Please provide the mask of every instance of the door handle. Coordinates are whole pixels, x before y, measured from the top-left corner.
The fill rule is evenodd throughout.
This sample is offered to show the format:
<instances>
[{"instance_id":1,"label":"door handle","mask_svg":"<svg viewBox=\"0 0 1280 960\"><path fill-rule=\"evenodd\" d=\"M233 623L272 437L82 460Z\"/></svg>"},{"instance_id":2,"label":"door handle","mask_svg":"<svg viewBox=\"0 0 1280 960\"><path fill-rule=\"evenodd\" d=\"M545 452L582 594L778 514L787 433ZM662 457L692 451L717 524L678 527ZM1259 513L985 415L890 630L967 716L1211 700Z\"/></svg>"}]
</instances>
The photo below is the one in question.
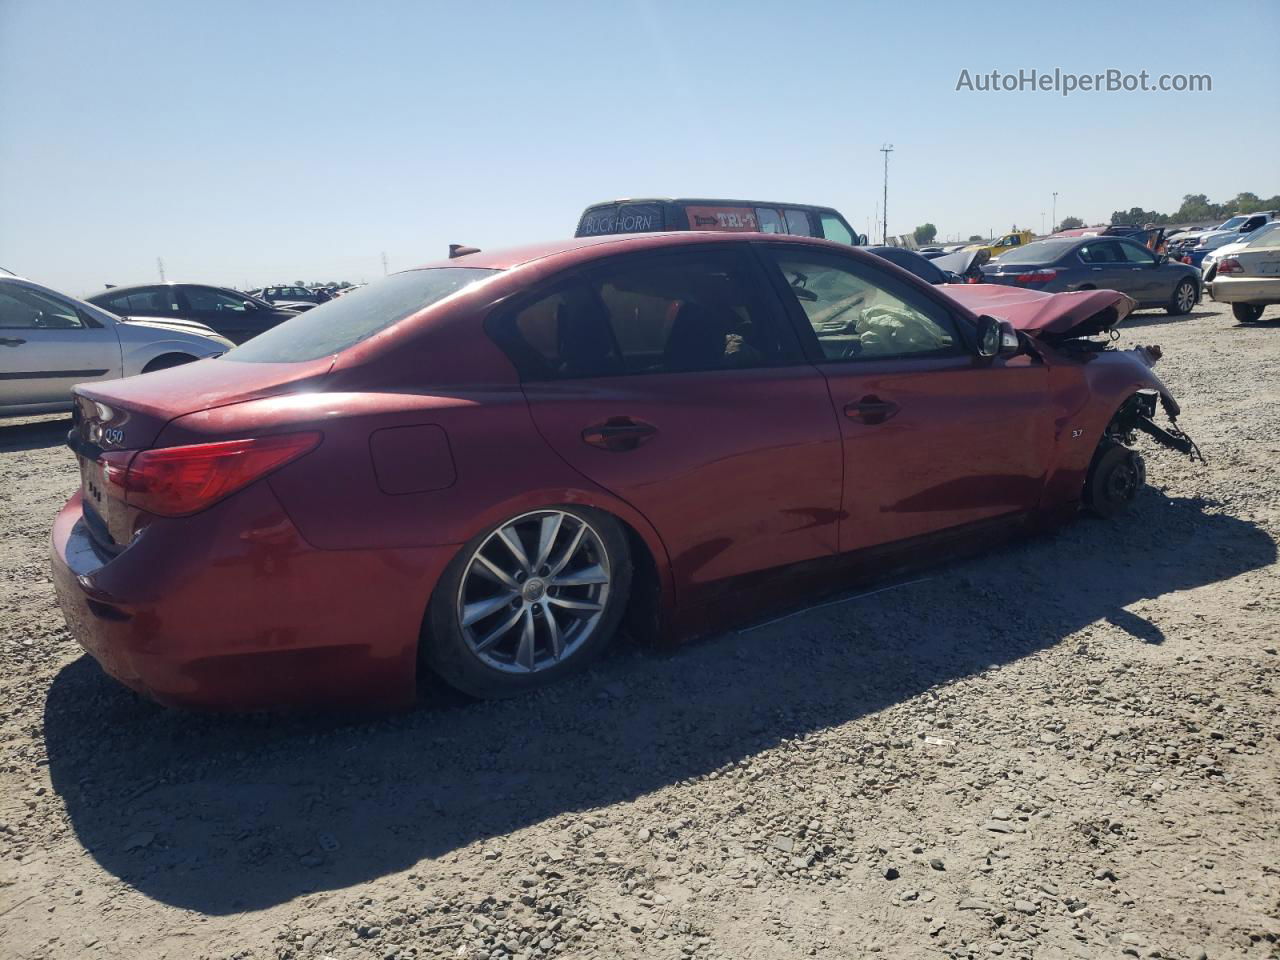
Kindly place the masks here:
<instances>
[{"instance_id":1,"label":"door handle","mask_svg":"<svg viewBox=\"0 0 1280 960\"><path fill-rule=\"evenodd\" d=\"M604 423L585 428L582 432L582 440L588 444L610 452L627 452L635 449L656 435L657 429L650 424L624 416L611 417Z\"/></svg>"},{"instance_id":2,"label":"door handle","mask_svg":"<svg viewBox=\"0 0 1280 960\"><path fill-rule=\"evenodd\" d=\"M26 339L16 338L0 338L0 345L12 347L20 346L26 343Z\"/></svg>"},{"instance_id":3,"label":"door handle","mask_svg":"<svg viewBox=\"0 0 1280 960\"><path fill-rule=\"evenodd\" d=\"M882 400L874 395L869 395L856 402L851 402L844 407L844 412L847 417L860 420L866 425L876 425L884 422L896 414L900 408L898 404Z\"/></svg>"}]
</instances>

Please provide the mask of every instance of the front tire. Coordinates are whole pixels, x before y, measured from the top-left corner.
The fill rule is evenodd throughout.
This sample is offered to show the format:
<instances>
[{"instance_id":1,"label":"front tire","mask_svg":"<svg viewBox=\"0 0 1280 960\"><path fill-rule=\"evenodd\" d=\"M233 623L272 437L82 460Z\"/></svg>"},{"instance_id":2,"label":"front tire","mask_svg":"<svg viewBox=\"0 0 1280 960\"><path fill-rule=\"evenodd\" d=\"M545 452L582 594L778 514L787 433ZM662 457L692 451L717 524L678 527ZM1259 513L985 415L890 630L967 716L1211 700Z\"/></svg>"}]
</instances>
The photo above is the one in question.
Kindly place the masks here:
<instances>
[{"instance_id":1,"label":"front tire","mask_svg":"<svg viewBox=\"0 0 1280 960\"><path fill-rule=\"evenodd\" d=\"M1264 305L1245 303L1234 303L1232 306L1232 311L1235 318L1238 322L1245 323L1258 321L1261 317L1264 309Z\"/></svg>"},{"instance_id":2,"label":"front tire","mask_svg":"<svg viewBox=\"0 0 1280 960\"><path fill-rule=\"evenodd\" d=\"M1141 454L1117 442L1107 442L1106 446L1097 453L1091 466L1084 489L1084 503L1089 510L1099 516L1107 518L1115 516L1127 510L1136 498L1146 481L1145 467Z\"/></svg>"},{"instance_id":3,"label":"front tire","mask_svg":"<svg viewBox=\"0 0 1280 960\"><path fill-rule=\"evenodd\" d=\"M1184 279L1176 286L1171 300L1166 309L1170 315L1178 316L1188 314L1194 306L1196 301L1196 286L1192 280Z\"/></svg>"},{"instance_id":4,"label":"front tire","mask_svg":"<svg viewBox=\"0 0 1280 960\"><path fill-rule=\"evenodd\" d=\"M627 538L618 520L601 511L577 506L554 506L515 516L477 535L461 548L440 579L428 609L421 649L423 660L450 685L472 696L488 699L510 697L551 684L586 667L602 653L618 630L630 590L633 569Z\"/></svg>"}]
</instances>

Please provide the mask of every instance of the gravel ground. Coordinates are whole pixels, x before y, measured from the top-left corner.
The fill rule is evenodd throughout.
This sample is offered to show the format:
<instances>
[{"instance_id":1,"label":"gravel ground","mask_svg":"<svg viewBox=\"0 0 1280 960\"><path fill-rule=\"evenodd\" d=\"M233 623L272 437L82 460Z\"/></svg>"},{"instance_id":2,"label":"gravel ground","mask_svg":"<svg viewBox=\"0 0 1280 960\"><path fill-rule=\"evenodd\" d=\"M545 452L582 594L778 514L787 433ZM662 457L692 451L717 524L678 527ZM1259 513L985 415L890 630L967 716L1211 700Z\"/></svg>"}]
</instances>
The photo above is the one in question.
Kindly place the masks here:
<instances>
[{"instance_id":1,"label":"gravel ground","mask_svg":"<svg viewBox=\"0 0 1280 960\"><path fill-rule=\"evenodd\" d=\"M671 651L623 649L588 675L539 696L493 705L442 697L390 719L222 718L162 711L107 680L67 636L55 606L44 557L51 516L77 483L58 420L0 425L0 950L3 958L500 958L1085 957L1278 957L1280 949L1280 746L1277 722L1277 535L1280 531L1280 328L1241 326L1211 303L1176 321L1154 311L1134 316L1121 340L1164 345L1160 372L1186 408L1183 423L1210 458L1206 467L1146 445L1151 486L1128 516L1109 522L1085 518L1060 532L926 571L927 579Z\"/></svg>"}]
</instances>

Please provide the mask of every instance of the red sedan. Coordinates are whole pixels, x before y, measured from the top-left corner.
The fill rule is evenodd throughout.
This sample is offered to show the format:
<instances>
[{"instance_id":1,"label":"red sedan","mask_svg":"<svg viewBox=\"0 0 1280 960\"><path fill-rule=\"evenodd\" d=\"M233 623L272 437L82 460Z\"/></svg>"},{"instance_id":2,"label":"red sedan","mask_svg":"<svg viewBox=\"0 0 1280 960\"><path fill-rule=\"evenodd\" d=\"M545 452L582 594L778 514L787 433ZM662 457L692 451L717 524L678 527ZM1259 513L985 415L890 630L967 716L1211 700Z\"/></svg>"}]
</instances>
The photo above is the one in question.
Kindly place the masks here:
<instances>
[{"instance_id":1,"label":"red sedan","mask_svg":"<svg viewBox=\"0 0 1280 960\"><path fill-rule=\"evenodd\" d=\"M626 614L678 636L706 626L710 612L761 579L744 575L985 531L1010 521L1063 519L1084 504L1107 514L1132 499L1144 479L1141 458L1130 448L1137 429L1188 452L1190 440L1153 422L1157 398L1172 418L1179 408L1150 368L1155 351L1118 351L1086 338L1118 324L1133 302L1111 290L1058 295L980 286L932 287L879 258L837 243L799 237L685 233L584 239L501 253L475 252L395 275L301 315L218 358L118 382L80 386L71 436L83 483L55 521L51 546L58 595L73 634L114 678L165 703L237 708L345 700L394 706L410 701L422 666L475 696L505 696L545 684L590 662L613 638Z\"/></svg>"}]
</instances>

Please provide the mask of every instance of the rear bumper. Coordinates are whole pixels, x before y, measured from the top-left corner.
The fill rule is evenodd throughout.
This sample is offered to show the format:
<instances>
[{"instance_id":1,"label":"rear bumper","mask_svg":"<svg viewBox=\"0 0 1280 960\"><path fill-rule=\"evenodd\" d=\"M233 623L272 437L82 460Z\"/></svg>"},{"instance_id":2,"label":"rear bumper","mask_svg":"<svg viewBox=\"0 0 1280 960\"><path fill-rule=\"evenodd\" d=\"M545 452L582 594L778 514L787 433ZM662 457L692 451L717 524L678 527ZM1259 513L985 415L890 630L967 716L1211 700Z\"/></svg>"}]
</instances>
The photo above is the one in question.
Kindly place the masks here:
<instances>
[{"instance_id":1,"label":"rear bumper","mask_svg":"<svg viewBox=\"0 0 1280 960\"><path fill-rule=\"evenodd\" d=\"M152 522L125 550L112 558L96 548L84 523L79 493L59 513L52 531L51 562L58 599L72 635L115 679L163 704L233 710L305 706L398 709L414 700L418 635L428 599L456 547L339 551L318 550L303 540L265 483L258 483L196 517Z\"/></svg>"},{"instance_id":2,"label":"rear bumper","mask_svg":"<svg viewBox=\"0 0 1280 960\"><path fill-rule=\"evenodd\" d=\"M1274 304L1280 302L1280 277L1269 278L1225 276L1216 278L1208 285L1211 298L1215 301L1229 303Z\"/></svg>"}]
</instances>

